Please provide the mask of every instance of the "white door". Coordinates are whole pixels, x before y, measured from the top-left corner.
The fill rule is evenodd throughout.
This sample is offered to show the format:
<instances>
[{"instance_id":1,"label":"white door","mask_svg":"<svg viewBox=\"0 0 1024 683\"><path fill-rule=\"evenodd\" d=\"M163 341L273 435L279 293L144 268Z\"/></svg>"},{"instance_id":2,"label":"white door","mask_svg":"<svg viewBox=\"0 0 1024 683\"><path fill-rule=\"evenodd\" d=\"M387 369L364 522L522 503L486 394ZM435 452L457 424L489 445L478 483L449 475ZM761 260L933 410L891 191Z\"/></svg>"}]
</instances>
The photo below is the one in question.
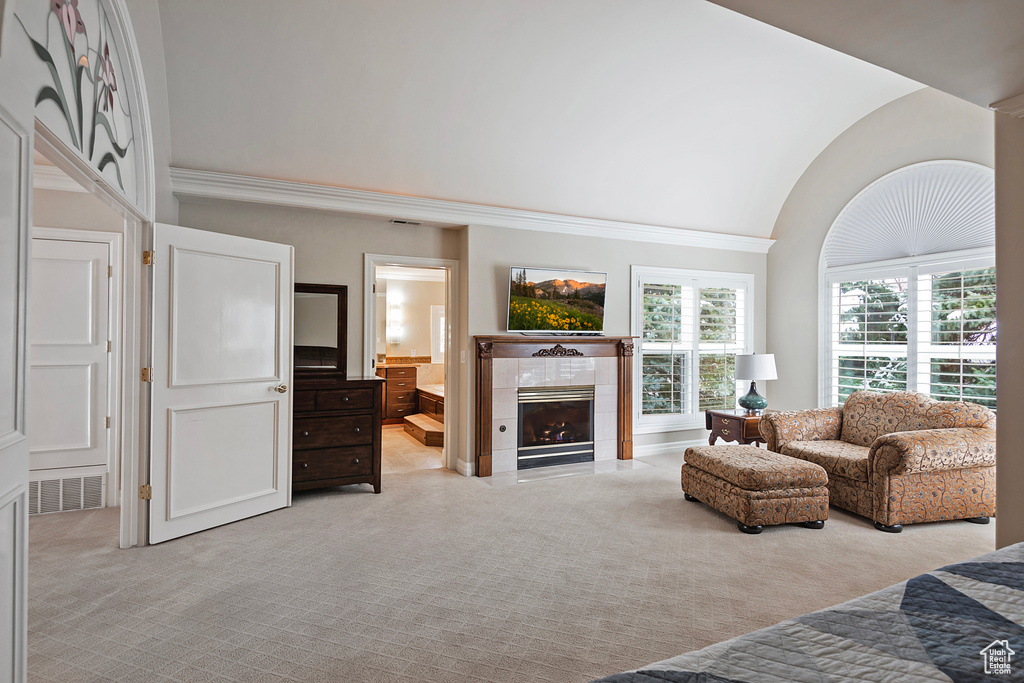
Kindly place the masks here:
<instances>
[{"instance_id":1,"label":"white door","mask_svg":"<svg viewBox=\"0 0 1024 683\"><path fill-rule=\"evenodd\" d=\"M157 543L290 505L291 475L291 417L293 250L290 246L156 223L154 230L152 400L149 541Z\"/></svg>"},{"instance_id":2,"label":"white door","mask_svg":"<svg viewBox=\"0 0 1024 683\"><path fill-rule=\"evenodd\" d=\"M109 246L103 243L42 239L33 239L32 250L29 341L30 345L29 403L30 463L32 470L106 466L109 461L107 417L108 404L109 324Z\"/></svg>"},{"instance_id":3,"label":"white door","mask_svg":"<svg viewBox=\"0 0 1024 683\"><path fill-rule=\"evenodd\" d=\"M27 283L31 204L32 104L34 95L24 87L11 56L13 13L0 4L4 42L0 68L0 683L21 682L26 679L27 642L27 612L28 466L29 448L26 425L27 307Z\"/></svg>"}]
</instances>

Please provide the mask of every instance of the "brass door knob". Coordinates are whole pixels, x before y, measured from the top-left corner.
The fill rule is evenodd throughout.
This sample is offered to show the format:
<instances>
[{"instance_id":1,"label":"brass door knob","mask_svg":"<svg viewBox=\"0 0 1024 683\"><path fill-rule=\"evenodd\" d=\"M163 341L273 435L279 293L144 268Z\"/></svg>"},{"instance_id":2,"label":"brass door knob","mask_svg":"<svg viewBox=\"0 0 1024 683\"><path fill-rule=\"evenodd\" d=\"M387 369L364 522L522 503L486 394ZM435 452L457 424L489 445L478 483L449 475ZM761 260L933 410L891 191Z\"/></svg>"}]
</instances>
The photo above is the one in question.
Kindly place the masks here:
<instances>
[{"instance_id":1,"label":"brass door knob","mask_svg":"<svg viewBox=\"0 0 1024 683\"><path fill-rule=\"evenodd\" d=\"M273 388L273 390L277 392L282 394L286 393L288 389L286 385L282 384Z\"/></svg>"}]
</instances>

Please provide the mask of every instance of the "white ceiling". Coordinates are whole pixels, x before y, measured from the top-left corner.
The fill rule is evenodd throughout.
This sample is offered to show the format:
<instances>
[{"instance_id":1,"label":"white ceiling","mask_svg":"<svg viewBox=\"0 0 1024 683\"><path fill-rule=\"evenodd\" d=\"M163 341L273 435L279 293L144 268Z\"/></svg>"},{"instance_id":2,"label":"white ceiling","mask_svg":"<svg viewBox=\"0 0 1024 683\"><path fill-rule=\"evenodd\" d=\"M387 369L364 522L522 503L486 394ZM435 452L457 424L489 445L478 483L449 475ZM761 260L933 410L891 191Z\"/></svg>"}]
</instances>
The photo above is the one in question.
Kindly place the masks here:
<instances>
[{"instance_id":1,"label":"white ceiling","mask_svg":"<svg viewBox=\"0 0 1024 683\"><path fill-rule=\"evenodd\" d=\"M447 0L441 3L406 0L307 0L286 6L270 0L160 0L169 94L173 166L177 166L597 218L768 237L789 190L817 154L842 131L877 107L922 87L913 81L701 0Z\"/></svg>"},{"instance_id":2,"label":"white ceiling","mask_svg":"<svg viewBox=\"0 0 1024 683\"><path fill-rule=\"evenodd\" d=\"M837 3L818 0L710 0L715 3L891 70L981 106L989 105L1024 93L1024 3L1020 0L843 0Z\"/></svg>"}]
</instances>

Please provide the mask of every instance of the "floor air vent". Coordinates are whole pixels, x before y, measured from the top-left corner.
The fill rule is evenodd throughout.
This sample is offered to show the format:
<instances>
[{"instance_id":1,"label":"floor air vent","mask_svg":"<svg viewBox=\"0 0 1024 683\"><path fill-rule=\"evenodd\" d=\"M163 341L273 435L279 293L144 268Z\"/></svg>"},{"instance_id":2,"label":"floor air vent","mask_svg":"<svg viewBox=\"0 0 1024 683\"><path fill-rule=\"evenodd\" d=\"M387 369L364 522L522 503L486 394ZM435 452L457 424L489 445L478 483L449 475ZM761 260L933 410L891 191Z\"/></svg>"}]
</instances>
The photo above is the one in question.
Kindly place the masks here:
<instances>
[{"instance_id":1,"label":"floor air vent","mask_svg":"<svg viewBox=\"0 0 1024 683\"><path fill-rule=\"evenodd\" d=\"M103 508L104 492L104 475L72 477L34 481L29 481L29 515L95 508Z\"/></svg>"}]
</instances>

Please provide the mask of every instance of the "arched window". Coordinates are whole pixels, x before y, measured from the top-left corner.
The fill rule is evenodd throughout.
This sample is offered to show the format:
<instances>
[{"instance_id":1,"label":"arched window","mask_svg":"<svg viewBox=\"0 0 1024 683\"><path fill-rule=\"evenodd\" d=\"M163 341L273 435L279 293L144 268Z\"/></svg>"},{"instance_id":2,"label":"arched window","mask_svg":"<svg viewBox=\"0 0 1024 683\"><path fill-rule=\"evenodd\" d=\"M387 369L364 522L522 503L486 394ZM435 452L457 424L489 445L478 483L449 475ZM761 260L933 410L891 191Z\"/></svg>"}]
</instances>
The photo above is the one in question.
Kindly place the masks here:
<instances>
[{"instance_id":1,"label":"arched window","mask_svg":"<svg viewBox=\"0 0 1024 683\"><path fill-rule=\"evenodd\" d=\"M872 183L849 202L833 223L824 243L820 260L821 292L819 403L824 406L840 405L857 389L884 391L916 390L941 400L969 400L996 409L996 320L994 186L994 171L981 165L958 161L931 161L900 168Z\"/></svg>"}]
</instances>

